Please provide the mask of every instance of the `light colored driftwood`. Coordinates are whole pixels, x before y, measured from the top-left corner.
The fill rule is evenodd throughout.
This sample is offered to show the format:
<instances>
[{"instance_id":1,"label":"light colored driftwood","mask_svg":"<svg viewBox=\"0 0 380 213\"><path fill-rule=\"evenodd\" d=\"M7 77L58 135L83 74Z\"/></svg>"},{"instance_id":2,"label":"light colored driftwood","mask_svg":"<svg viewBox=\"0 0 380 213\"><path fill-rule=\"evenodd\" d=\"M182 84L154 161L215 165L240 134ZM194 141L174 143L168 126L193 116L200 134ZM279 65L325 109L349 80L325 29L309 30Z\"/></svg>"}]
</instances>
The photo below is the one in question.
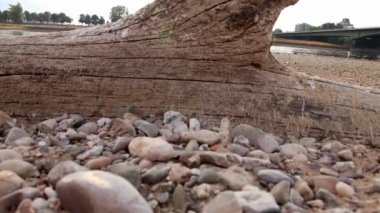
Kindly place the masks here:
<instances>
[{"instance_id":1,"label":"light colored driftwood","mask_svg":"<svg viewBox=\"0 0 380 213\"><path fill-rule=\"evenodd\" d=\"M321 136L328 134L339 136L354 136L359 138L374 139L380 135L380 91L336 83L302 76L297 76L286 70L273 58L269 51L272 37L272 27L282 9L297 2L295 0L157 0L136 14L116 23L103 26L66 32L52 33L39 36L0 39L0 109L19 117L39 119L55 114L70 113L79 113L89 116L115 115L126 106L134 106L138 113L161 113L169 109L178 110L188 115L196 115L211 122L217 121L224 116L230 116L232 120L249 123L275 133L290 132L294 134Z\"/></svg>"}]
</instances>

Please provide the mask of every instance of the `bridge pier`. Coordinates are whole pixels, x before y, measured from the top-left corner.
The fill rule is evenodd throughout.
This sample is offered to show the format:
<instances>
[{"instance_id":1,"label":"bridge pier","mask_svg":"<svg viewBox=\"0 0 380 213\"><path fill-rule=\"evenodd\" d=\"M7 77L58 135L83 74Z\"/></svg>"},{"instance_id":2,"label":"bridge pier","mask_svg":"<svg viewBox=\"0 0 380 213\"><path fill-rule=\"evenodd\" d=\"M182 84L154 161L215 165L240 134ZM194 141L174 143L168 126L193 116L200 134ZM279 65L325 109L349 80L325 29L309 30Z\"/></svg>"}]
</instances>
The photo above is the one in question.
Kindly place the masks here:
<instances>
[{"instance_id":1,"label":"bridge pier","mask_svg":"<svg viewBox=\"0 0 380 213\"><path fill-rule=\"evenodd\" d=\"M360 58L373 59L377 59L380 55L380 35L376 35L372 36L369 36L357 38L352 40L350 48L350 55L351 57Z\"/></svg>"}]
</instances>

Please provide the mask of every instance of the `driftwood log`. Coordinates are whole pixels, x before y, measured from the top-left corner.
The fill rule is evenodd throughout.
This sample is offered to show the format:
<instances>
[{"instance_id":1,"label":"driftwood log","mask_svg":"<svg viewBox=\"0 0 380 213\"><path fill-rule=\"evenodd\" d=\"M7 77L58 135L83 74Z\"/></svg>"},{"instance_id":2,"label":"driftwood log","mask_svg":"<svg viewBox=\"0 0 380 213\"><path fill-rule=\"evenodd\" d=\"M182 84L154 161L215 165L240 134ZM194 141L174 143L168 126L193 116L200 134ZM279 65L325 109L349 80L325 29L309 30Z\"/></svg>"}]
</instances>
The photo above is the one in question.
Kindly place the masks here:
<instances>
[{"instance_id":1,"label":"driftwood log","mask_svg":"<svg viewBox=\"0 0 380 213\"><path fill-rule=\"evenodd\" d=\"M88 117L106 116L115 116L126 106L132 106L140 113L161 113L170 109L178 110L189 116L195 115L212 123L227 115L234 121L248 123L278 134L284 133L297 135L349 137L363 139L378 140L380 133L380 94L378 90L343 84L306 76L301 76L284 69L273 57L270 52L273 25L283 8L296 3L297 0L157 0L135 14L117 22L98 27L26 37L2 38L0 42L0 109L19 117L38 119L64 113L80 113Z\"/></svg>"}]
</instances>

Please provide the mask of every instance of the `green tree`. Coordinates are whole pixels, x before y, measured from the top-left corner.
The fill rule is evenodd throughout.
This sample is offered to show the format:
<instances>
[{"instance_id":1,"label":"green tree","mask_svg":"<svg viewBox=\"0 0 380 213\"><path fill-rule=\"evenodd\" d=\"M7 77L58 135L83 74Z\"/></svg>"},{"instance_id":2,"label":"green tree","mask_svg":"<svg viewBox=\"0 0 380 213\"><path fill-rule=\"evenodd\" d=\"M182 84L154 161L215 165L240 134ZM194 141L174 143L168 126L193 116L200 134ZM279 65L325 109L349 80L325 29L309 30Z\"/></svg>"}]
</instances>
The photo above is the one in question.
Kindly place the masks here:
<instances>
[{"instance_id":1,"label":"green tree","mask_svg":"<svg viewBox=\"0 0 380 213\"><path fill-rule=\"evenodd\" d=\"M56 24L57 23L59 22L59 14L55 13L51 14L51 21Z\"/></svg>"},{"instance_id":2,"label":"green tree","mask_svg":"<svg viewBox=\"0 0 380 213\"><path fill-rule=\"evenodd\" d=\"M23 9L20 3L18 3L14 5L10 4L9 7L9 18L15 23L22 23L23 13Z\"/></svg>"},{"instance_id":3,"label":"green tree","mask_svg":"<svg viewBox=\"0 0 380 213\"><path fill-rule=\"evenodd\" d=\"M336 25L333 23L329 22L329 23L322 24L321 27L323 30L332 29L336 29Z\"/></svg>"},{"instance_id":4,"label":"green tree","mask_svg":"<svg viewBox=\"0 0 380 213\"><path fill-rule=\"evenodd\" d=\"M39 20L39 17L37 13L36 12L32 12L30 15L30 17L31 21L35 23L36 22Z\"/></svg>"},{"instance_id":5,"label":"green tree","mask_svg":"<svg viewBox=\"0 0 380 213\"><path fill-rule=\"evenodd\" d=\"M85 21L84 19L85 22L84 23L88 25L92 24L91 23L91 17L88 13L85 17Z\"/></svg>"},{"instance_id":6,"label":"green tree","mask_svg":"<svg viewBox=\"0 0 380 213\"><path fill-rule=\"evenodd\" d=\"M73 20L73 19L67 16L65 17L65 21L63 22L68 23L70 24Z\"/></svg>"},{"instance_id":7,"label":"green tree","mask_svg":"<svg viewBox=\"0 0 380 213\"><path fill-rule=\"evenodd\" d=\"M99 19L99 22L97 22L101 25L102 25L106 22L105 21L104 17L101 16Z\"/></svg>"},{"instance_id":8,"label":"green tree","mask_svg":"<svg viewBox=\"0 0 380 213\"><path fill-rule=\"evenodd\" d=\"M80 14L79 23L84 24L85 22L85 17L87 17L83 14Z\"/></svg>"},{"instance_id":9,"label":"green tree","mask_svg":"<svg viewBox=\"0 0 380 213\"><path fill-rule=\"evenodd\" d=\"M51 13L47 11L45 12L44 13L44 18L43 16L44 21L48 24L51 20Z\"/></svg>"},{"instance_id":10,"label":"green tree","mask_svg":"<svg viewBox=\"0 0 380 213\"><path fill-rule=\"evenodd\" d=\"M128 11L126 7L124 6L118 5L120 6L116 6L111 8L110 17L111 22L115 22L123 17L124 15L128 15Z\"/></svg>"},{"instance_id":11,"label":"green tree","mask_svg":"<svg viewBox=\"0 0 380 213\"><path fill-rule=\"evenodd\" d=\"M28 22L32 21L31 20L31 15L29 11L24 11L25 20Z\"/></svg>"},{"instance_id":12,"label":"green tree","mask_svg":"<svg viewBox=\"0 0 380 213\"><path fill-rule=\"evenodd\" d=\"M59 23L63 24L64 23L66 22L66 14L62 12L63 13L59 13L58 17L60 17L58 19Z\"/></svg>"},{"instance_id":13,"label":"green tree","mask_svg":"<svg viewBox=\"0 0 380 213\"><path fill-rule=\"evenodd\" d=\"M91 23L94 25L98 25L99 21L99 17L95 14L91 16Z\"/></svg>"},{"instance_id":14,"label":"green tree","mask_svg":"<svg viewBox=\"0 0 380 213\"><path fill-rule=\"evenodd\" d=\"M274 33L282 33L283 31L279 28L278 28L274 30Z\"/></svg>"},{"instance_id":15,"label":"green tree","mask_svg":"<svg viewBox=\"0 0 380 213\"><path fill-rule=\"evenodd\" d=\"M44 13L38 13L38 17L37 21L41 23L45 22L44 21Z\"/></svg>"}]
</instances>

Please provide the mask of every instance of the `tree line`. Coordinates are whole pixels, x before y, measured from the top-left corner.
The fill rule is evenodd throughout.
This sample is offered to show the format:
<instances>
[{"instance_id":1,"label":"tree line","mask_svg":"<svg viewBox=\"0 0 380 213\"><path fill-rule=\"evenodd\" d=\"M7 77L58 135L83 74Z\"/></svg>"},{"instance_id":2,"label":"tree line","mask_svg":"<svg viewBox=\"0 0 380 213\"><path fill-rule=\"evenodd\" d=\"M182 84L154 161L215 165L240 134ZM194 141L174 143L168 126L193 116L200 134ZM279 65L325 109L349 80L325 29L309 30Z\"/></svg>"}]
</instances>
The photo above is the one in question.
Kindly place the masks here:
<instances>
[{"instance_id":1,"label":"tree line","mask_svg":"<svg viewBox=\"0 0 380 213\"><path fill-rule=\"evenodd\" d=\"M59 13L52 13L47 11L42 13L38 13L34 12L24 11L20 3L18 3L14 5L9 5L9 9L8 10L0 11L0 22L24 23L45 23L47 24L52 23L56 24L58 23L62 24L66 23L70 23L74 20L68 16L64 13L63 12Z\"/></svg>"},{"instance_id":2,"label":"tree line","mask_svg":"<svg viewBox=\"0 0 380 213\"><path fill-rule=\"evenodd\" d=\"M86 14L81 14L79 19L79 23L83 24L92 25L90 24L95 25L101 25L105 23L105 19L101 16L100 17L97 15L96 14L92 15L87 14L85 15Z\"/></svg>"}]
</instances>

